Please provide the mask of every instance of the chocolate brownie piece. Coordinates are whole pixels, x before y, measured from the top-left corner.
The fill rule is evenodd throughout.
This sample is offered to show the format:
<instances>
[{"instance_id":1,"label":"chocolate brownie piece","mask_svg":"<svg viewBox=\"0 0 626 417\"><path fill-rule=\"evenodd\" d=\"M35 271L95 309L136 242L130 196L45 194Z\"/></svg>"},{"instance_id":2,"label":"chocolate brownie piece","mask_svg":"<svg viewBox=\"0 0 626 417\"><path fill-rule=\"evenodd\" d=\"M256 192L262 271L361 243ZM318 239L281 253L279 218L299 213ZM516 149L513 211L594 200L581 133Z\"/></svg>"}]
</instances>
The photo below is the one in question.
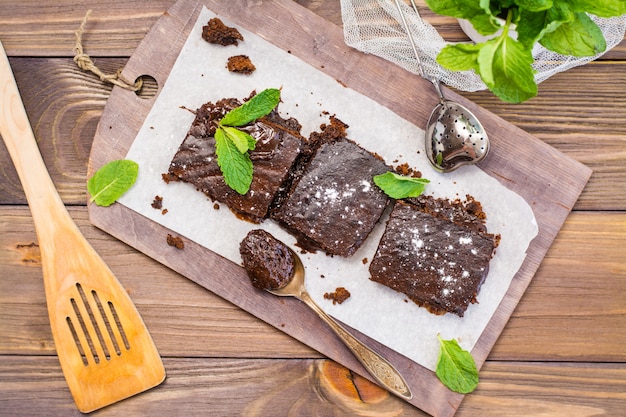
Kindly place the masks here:
<instances>
[{"instance_id":1,"label":"chocolate brownie piece","mask_svg":"<svg viewBox=\"0 0 626 417\"><path fill-rule=\"evenodd\" d=\"M452 313L462 317L470 303L475 303L477 294L487 275L489 263L499 242L499 236L487 233L484 224L484 214L479 203L470 198L464 203L457 200L453 202L423 196L409 201L397 201L390 215L385 231L369 268L372 280L387 286L408 296L411 300L435 314Z\"/></svg>"},{"instance_id":2,"label":"chocolate brownie piece","mask_svg":"<svg viewBox=\"0 0 626 417\"><path fill-rule=\"evenodd\" d=\"M243 261L243 265L251 281L252 285L260 289L269 290L273 290L281 288L289 283L295 271L295 260L288 247L269 233L261 229L257 229L249 232L240 244L240 253Z\"/></svg>"},{"instance_id":3,"label":"chocolate brownie piece","mask_svg":"<svg viewBox=\"0 0 626 417\"><path fill-rule=\"evenodd\" d=\"M294 171L292 183L270 212L270 217L276 221L298 239L299 246L310 251L320 249L331 255L349 256L355 253L366 239L389 203L389 199L373 182L373 177L391 170L381 159L345 137L345 130L347 126L337 119L331 117L331 124L322 127L322 132L313 134L309 140L310 145Z\"/></svg>"},{"instance_id":4,"label":"chocolate brownie piece","mask_svg":"<svg viewBox=\"0 0 626 417\"><path fill-rule=\"evenodd\" d=\"M249 152L253 165L253 178L249 191L244 195L240 195L226 184L217 162L214 135L218 121L230 110L241 105L238 99L226 98L214 103L208 102L196 111L196 116L184 140L171 161L167 177L167 181L178 180L190 183L211 198L224 203L241 218L257 223L265 218L271 203L301 151L306 140L299 134L300 126L296 119L282 119L275 110L269 115L239 129L245 130L257 140L256 148Z\"/></svg>"},{"instance_id":5,"label":"chocolate brownie piece","mask_svg":"<svg viewBox=\"0 0 626 417\"><path fill-rule=\"evenodd\" d=\"M255 66L247 55L237 55L228 58L227 65L227 69L231 72L243 74L248 75L252 73L256 70Z\"/></svg>"},{"instance_id":6,"label":"chocolate brownie piece","mask_svg":"<svg viewBox=\"0 0 626 417\"><path fill-rule=\"evenodd\" d=\"M226 26L219 18L216 17L209 20L206 25L202 27L202 38L206 41L210 43L224 46L233 45L237 46L239 41L243 41L244 39L240 32L235 28Z\"/></svg>"}]
</instances>

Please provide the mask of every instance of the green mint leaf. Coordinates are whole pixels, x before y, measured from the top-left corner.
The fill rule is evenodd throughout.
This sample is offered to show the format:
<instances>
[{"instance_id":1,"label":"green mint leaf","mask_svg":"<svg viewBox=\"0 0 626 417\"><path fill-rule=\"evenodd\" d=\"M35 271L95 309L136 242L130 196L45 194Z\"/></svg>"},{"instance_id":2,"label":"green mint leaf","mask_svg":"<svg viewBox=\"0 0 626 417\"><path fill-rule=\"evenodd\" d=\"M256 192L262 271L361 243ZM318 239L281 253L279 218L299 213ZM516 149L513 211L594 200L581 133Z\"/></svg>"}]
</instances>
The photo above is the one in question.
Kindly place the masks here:
<instances>
[{"instance_id":1,"label":"green mint leaf","mask_svg":"<svg viewBox=\"0 0 626 417\"><path fill-rule=\"evenodd\" d=\"M505 30L501 36L483 43L478 55L479 74L481 78L493 93L504 101L515 103L519 103L537 95L538 90L534 79L533 60L532 51L526 48L519 42L510 38Z\"/></svg>"},{"instance_id":2,"label":"green mint leaf","mask_svg":"<svg viewBox=\"0 0 626 417\"><path fill-rule=\"evenodd\" d=\"M109 206L115 202L120 197L135 183L138 175L138 164L130 160L115 160L106 164L96 171L87 183L87 190L91 196L90 201L100 206Z\"/></svg>"},{"instance_id":3,"label":"green mint leaf","mask_svg":"<svg viewBox=\"0 0 626 417\"><path fill-rule=\"evenodd\" d=\"M531 49L536 42L547 33L554 31L562 24L574 19L574 14L567 8L555 6L547 10L535 12L533 11L522 10L520 18L516 28L518 35L518 39L526 48Z\"/></svg>"},{"instance_id":4,"label":"green mint leaf","mask_svg":"<svg viewBox=\"0 0 626 417\"><path fill-rule=\"evenodd\" d=\"M459 18L466 18L466 16L478 13L482 11L480 5L474 1L464 1L466 2L451 0L426 0L428 7L434 12L441 15L449 16Z\"/></svg>"},{"instance_id":5,"label":"green mint leaf","mask_svg":"<svg viewBox=\"0 0 626 417\"><path fill-rule=\"evenodd\" d=\"M387 172L373 177L374 183L386 194L390 197L396 199L400 199L419 196L424 190L426 186L430 181L427 179L404 176L391 172Z\"/></svg>"},{"instance_id":6,"label":"green mint leaf","mask_svg":"<svg viewBox=\"0 0 626 417\"><path fill-rule=\"evenodd\" d=\"M216 149L217 161L225 181L227 185L238 193L242 195L247 193L251 185L253 173L253 166L248 153L241 153L235 144L229 139L222 128L218 128L215 133Z\"/></svg>"},{"instance_id":7,"label":"green mint leaf","mask_svg":"<svg viewBox=\"0 0 626 417\"><path fill-rule=\"evenodd\" d=\"M280 89L266 89L253 97L245 103L227 113L221 120L215 134L217 162L228 186L240 194L246 194L252 182L253 166L248 151L255 149L256 141L252 136L247 133L235 128L235 126L242 126L268 114L277 106L280 100Z\"/></svg>"},{"instance_id":8,"label":"green mint leaf","mask_svg":"<svg viewBox=\"0 0 626 417\"><path fill-rule=\"evenodd\" d=\"M440 343L440 349L438 361L436 367L436 374L440 381L447 387L453 391L463 394L471 393L477 387L479 380L478 370L475 362L471 354L467 351L461 348L457 341L453 339L449 340L444 340L438 335Z\"/></svg>"},{"instance_id":9,"label":"green mint leaf","mask_svg":"<svg viewBox=\"0 0 626 417\"><path fill-rule=\"evenodd\" d=\"M600 29L591 19L586 13L575 13L573 20L560 25L552 32L545 33L539 41L541 45L552 51L565 55L580 56L593 56L598 53L603 52L606 48L606 41L603 34Z\"/></svg>"},{"instance_id":10,"label":"green mint leaf","mask_svg":"<svg viewBox=\"0 0 626 417\"><path fill-rule=\"evenodd\" d=\"M481 47L480 44L476 45L471 43L459 43L457 44L451 44L447 45L441 50L436 59L439 64L451 70L455 71L478 70L478 53Z\"/></svg>"},{"instance_id":11,"label":"green mint leaf","mask_svg":"<svg viewBox=\"0 0 626 417\"><path fill-rule=\"evenodd\" d=\"M222 119L220 123L223 126L242 126L268 114L277 106L280 100L280 90L276 89L266 89L253 97L242 105L228 112Z\"/></svg>"},{"instance_id":12,"label":"green mint leaf","mask_svg":"<svg viewBox=\"0 0 626 417\"><path fill-rule=\"evenodd\" d=\"M488 35L496 32L500 26L492 13L489 5L489 1L483 0L479 2L473 1L443 0L426 0L428 7L435 13L442 15L469 20L477 31L483 35Z\"/></svg>"},{"instance_id":13,"label":"green mint leaf","mask_svg":"<svg viewBox=\"0 0 626 417\"><path fill-rule=\"evenodd\" d=\"M626 13L626 1L622 0L600 0L602 1L594 0L555 0L555 1L567 3L571 9L576 12L583 12L590 13L597 16L606 18L620 16Z\"/></svg>"},{"instance_id":14,"label":"green mint leaf","mask_svg":"<svg viewBox=\"0 0 626 417\"><path fill-rule=\"evenodd\" d=\"M546 10L552 7L554 1L550 0L516 0L516 4L518 5L520 9L523 9L536 12Z\"/></svg>"},{"instance_id":15,"label":"green mint leaf","mask_svg":"<svg viewBox=\"0 0 626 417\"><path fill-rule=\"evenodd\" d=\"M223 129L229 139L234 143L237 148L242 154L247 152L249 150L254 150L256 144L256 140L252 136L247 133L233 127L225 126L221 126L221 129Z\"/></svg>"}]
</instances>

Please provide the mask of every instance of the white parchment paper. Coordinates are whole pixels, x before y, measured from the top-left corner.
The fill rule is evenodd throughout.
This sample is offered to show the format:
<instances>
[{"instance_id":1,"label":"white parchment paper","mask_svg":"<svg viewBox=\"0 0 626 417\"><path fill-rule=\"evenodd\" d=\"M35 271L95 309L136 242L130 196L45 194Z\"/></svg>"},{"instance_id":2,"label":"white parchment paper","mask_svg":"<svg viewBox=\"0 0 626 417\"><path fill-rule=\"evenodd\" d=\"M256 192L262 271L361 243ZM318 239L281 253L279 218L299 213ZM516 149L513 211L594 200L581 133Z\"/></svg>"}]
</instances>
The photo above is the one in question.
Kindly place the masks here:
<instances>
[{"instance_id":1,"label":"white parchment paper","mask_svg":"<svg viewBox=\"0 0 626 417\"><path fill-rule=\"evenodd\" d=\"M451 174L441 174L432 170L422 151L424 131L368 98L340 84L336 80L281 49L239 27L245 39L238 47L211 45L201 39L202 26L215 15L205 7L185 44L169 77L130 150L127 157L140 165L138 181L119 201L125 206L240 265L239 243L250 229L262 227L293 248L296 240L268 219L260 226L237 219L226 207L216 210L206 196L186 183L164 183L161 178L192 122L194 115L180 106L195 110L206 102L228 97L246 98L252 90L261 91L269 87L282 88L281 114L286 117L296 117L303 126L304 137L328 120L328 114L333 114L349 125L348 136L363 147L384 157L388 164L397 165L405 162L431 180L426 193L453 199L470 194L483 204L489 232L502 234L501 243L490 265L490 272L478 296L479 303L470 306L463 318L452 315L436 316L410 302L401 294L369 280L368 267L384 229L384 218L357 253L349 259L327 256L322 252L301 256L307 272L306 286L313 298L326 312L429 369L434 370L439 349L438 334L447 339L456 338L464 349L471 350L485 328L526 256L527 247L538 231L533 212L525 200L476 167L464 167ZM247 54L258 69L250 76L229 73L225 66L229 56ZM352 296L340 306L322 298L324 293L333 291L340 286L347 288ZM156 194L163 197L163 206L169 211L164 215L150 206ZM238 26L222 18L228 26Z\"/></svg>"}]
</instances>

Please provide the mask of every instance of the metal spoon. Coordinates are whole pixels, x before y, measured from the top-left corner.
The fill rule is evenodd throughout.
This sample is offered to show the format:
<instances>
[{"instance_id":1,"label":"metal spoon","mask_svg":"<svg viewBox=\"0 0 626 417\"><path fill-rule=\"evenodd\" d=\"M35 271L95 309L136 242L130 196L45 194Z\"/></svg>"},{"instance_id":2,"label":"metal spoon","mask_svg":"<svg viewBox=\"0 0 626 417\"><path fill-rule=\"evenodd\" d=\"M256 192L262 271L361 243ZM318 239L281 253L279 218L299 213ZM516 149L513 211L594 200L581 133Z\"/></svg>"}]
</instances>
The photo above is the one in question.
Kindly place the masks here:
<instances>
[{"instance_id":1,"label":"metal spoon","mask_svg":"<svg viewBox=\"0 0 626 417\"><path fill-rule=\"evenodd\" d=\"M485 158L488 153L490 146L488 137L482 125L473 113L459 103L445 99L441 89L440 80L425 73L416 45L403 11L398 0L395 0L396 5L416 58L421 76L432 83L439 96L439 104L434 108L426 125L425 145L427 157L434 168L444 173L453 171L463 165L474 164ZM414 0L410 0L413 8L418 17L421 18Z\"/></svg>"},{"instance_id":2,"label":"metal spoon","mask_svg":"<svg viewBox=\"0 0 626 417\"><path fill-rule=\"evenodd\" d=\"M265 289L269 292L278 296L291 296L295 297L303 302L319 315L319 317L329 325L351 351L359 361L378 382L391 392L403 398L408 399L412 399L412 394L407 384L397 370L385 359L358 340L342 326L329 316L315 303L306 290L304 283L305 271L301 261L297 254L289 248L289 254L293 257L295 268L290 281L284 286L275 290Z\"/></svg>"}]
</instances>

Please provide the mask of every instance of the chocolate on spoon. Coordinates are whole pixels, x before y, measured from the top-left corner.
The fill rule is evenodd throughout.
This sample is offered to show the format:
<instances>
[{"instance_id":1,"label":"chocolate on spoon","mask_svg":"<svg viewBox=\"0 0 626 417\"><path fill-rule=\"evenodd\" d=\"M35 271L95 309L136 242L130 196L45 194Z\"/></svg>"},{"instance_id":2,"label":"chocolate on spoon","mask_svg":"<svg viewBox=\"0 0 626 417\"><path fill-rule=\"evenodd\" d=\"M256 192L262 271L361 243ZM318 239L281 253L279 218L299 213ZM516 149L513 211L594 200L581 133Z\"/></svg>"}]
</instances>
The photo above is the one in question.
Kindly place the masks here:
<instances>
[{"instance_id":1,"label":"chocolate on spoon","mask_svg":"<svg viewBox=\"0 0 626 417\"><path fill-rule=\"evenodd\" d=\"M301 261L297 254L286 245L267 232L261 229L257 229L249 232L240 245L240 253L242 257L244 266L253 285L258 288L263 289L277 296L292 296L302 301L316 313L326 322L352 352L359 361L380 384L391 392L405 399L412 399L412 393L400 373L385 359L358 340L342 326L329 316L315 303L306 290L304 281L305 271Z\"/></svg>"}]
</instances>

